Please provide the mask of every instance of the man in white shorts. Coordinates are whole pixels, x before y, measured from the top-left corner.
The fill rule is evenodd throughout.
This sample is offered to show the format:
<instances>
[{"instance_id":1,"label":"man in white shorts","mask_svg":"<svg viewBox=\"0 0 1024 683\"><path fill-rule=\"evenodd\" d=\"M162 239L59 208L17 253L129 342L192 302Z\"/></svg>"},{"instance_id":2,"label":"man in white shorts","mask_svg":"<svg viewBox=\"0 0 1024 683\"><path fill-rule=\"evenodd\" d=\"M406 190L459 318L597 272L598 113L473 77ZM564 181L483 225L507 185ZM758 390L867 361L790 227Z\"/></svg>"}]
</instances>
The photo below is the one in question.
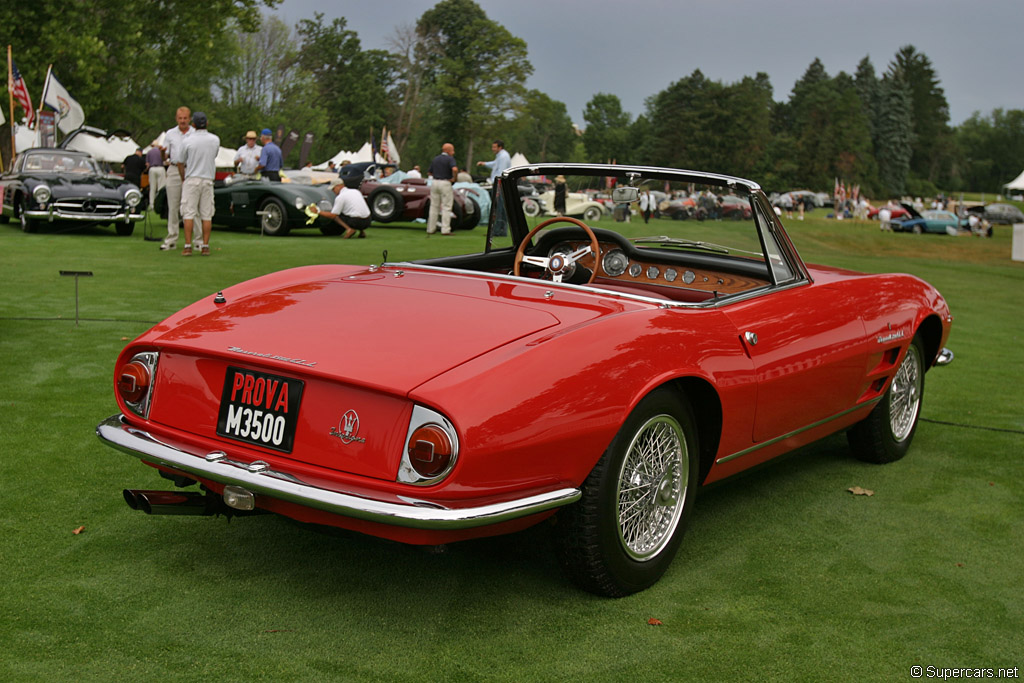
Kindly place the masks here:
<instances>
[{"instance_id":1,"label":"man in white shorts","mask_svg":"<svg viewBox=\"0 0 1024 683\"><path fill-rule=\"evenodd\" d=\"M331 189L337 195L331 211L318 211L320 216L338 224L345 232L343 238L348 239L358 231L360 239L365 237L365 229L371 225L371 216L369 208L359 188L363 179L358 176L349 176L343 179L339 178L334 181ZM323 229L324 234L338 234L327 229Z\"/></svg>"},{"instance_id":2,"label":"man in white shorts","mask_svg":"<svg viewBox=\"0 0 1024 683\"><path fill-rule=\"evenodd\" d=\"M188 256L192 253L192 235L195 218L200 218L202 225L202 242L200 246L202 255L209 255L209 246L214 210L213 187L216 169L216 159L220 144L219 137L207 131L208 120L205 114L197 111L192 117L192 124L195 130L189 137L184 145L182 162L178 163L178 172L183 181L182 190L182 214L184 218L185 240L183 255Z\"/></svg>"},{"instance_id":3,"label":"man in white shorts","mask_svg":"<svg viewBox=\"0 0 1024 683\"><path fill-rule=\"evenodd\" d=\"M172 250L176 249L179 234L179 226L182 184L180 175L175 171L175 166L181 163L181 154L185 139L194 131L190 123L191 110L187 107L183 106L177 109L176 114L177 125L165 132L163 145L166 151L170 171L166 175L166 196L168 212L167 226L168 234L159 249L164 250Z\"/></svg>"}]
</instances>

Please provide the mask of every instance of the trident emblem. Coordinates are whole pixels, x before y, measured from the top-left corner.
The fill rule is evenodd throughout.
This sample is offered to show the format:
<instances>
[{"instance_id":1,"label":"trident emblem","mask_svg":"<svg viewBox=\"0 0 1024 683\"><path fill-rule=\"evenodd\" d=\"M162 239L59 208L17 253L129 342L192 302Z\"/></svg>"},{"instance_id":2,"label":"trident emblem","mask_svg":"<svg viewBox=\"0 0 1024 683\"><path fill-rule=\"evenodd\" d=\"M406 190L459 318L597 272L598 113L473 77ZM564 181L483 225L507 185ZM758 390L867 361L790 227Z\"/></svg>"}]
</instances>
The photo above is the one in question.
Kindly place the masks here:
<instances>
[{"instance_id":1,"label":"trident emblem","mask_svg":"<svg viewBox=\"0 0 1024 683\"><path fill-rule=\"evenodd\" d=\"M337 437L344 443L349 444L354 442L365 443L365 438L358 437L359 425L359 418L357 413L353 410L348 410L343 415L339 423L337 428L332 428L329 435Z\"/></svg>"}]
</instances>

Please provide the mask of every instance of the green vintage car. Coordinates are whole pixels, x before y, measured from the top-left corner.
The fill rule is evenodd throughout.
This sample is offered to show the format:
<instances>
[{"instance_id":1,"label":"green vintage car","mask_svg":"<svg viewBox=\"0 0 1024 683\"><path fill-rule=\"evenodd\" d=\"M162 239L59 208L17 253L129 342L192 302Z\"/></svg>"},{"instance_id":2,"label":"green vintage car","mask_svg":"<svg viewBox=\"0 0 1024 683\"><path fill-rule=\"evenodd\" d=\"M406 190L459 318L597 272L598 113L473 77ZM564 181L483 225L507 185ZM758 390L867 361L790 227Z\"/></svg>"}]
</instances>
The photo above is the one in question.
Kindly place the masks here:
<instances>
[{"instance_id":1,"label":"green vintage car","mask_svg":"<svg viewBox=\"0 0 1024 683\"><path fill-rule=\"evenodd\" d=\"M327 183L314 184L318 176L305 172L286 172L289 182L274 182L264 179L239 179L234 175L215 181L214 191L215 213L212 221L214 225L237 228L258 228L264 234L276 236L285 235L292 229L318 227L324 235L337 235L344 231L337 223L321 219L309 224L305 208L310 204L317 204L322 210L330 210L335 198ZM165 189L161 189L154 203L154 209L162 217L167 218L167 205Z\"/></svg>"}]
</instances>

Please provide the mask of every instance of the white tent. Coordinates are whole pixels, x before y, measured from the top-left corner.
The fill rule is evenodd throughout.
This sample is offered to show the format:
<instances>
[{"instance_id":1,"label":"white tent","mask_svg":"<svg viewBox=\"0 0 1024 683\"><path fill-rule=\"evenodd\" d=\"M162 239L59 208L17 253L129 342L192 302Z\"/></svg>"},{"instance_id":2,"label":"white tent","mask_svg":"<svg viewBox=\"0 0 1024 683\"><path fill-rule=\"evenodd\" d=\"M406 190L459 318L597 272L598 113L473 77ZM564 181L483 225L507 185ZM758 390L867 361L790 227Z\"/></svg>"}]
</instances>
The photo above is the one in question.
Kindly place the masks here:
<instances>
[{"instance_id":1,"label":"white tent","mask_svg":"<svg viewBox=\"0 0 1024 683\"><path fill-rule=\"evenodd\" d=\"M1004 188L1008 190L1024 190L1024 171L1018 177L1009 183L1005 184Z\"/></svg>"},{"instance_id":2,"label":"white tent","mask_svg":"<svg viewBox=\"0 0 1024 683\"><path fill-rule=\"evenodd\" d=\"M527 159L521 152L516 152L511 158L511 167L515 167L519 166L528 165L529 163Z\"/></svg>"},{"instance_id":3,"label":"white tent","mask_svg":"<svg viewBox=\"0 0 1024 683\"><path fill-rule=\"evenodd\" d=\"M130 137L124 137L112 136L103 138L87 134L78 134L65 146L69 149L87 152L96 159L102 161L110 163L121 163L139 147L135 140Z\"/></svg>"}]
</instances>

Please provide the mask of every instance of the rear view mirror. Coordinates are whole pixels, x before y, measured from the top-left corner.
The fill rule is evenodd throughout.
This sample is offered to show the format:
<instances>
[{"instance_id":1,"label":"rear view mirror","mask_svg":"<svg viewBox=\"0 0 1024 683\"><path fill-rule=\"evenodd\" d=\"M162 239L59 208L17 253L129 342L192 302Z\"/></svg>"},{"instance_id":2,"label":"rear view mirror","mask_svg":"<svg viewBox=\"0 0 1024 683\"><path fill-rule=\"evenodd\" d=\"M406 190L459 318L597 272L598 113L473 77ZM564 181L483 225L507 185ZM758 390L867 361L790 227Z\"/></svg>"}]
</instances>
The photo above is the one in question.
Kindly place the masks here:
<instances>
[{"instance_id":1,"label":"rear view mirror","mask_svg":"<svg viewBox=\"0 0 1024 683\"><path fill-rule=\"evenodd\" d=\"M631 203L637 201L639 196L639 189L634 187L615 187L612 191L612 199L614 203Z\"/></svg>"}]
</instances>

